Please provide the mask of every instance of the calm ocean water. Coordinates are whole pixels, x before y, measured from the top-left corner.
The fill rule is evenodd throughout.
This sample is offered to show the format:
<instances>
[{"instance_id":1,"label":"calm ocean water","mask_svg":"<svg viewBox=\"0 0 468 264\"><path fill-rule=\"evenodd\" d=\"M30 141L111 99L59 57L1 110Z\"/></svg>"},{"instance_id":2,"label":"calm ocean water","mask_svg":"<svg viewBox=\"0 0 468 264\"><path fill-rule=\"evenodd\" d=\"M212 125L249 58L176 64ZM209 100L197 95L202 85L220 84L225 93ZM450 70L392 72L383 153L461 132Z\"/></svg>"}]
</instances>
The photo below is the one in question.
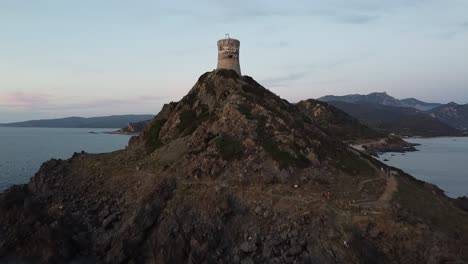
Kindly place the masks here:
<instances>
[{"instance_id":1,"label":"calm ocean water","mask_svg":"<svg viewBox=\"0 0 468 264\"><path fill-rule=\"evenodd\" d=\"M74 152L79 152L83 150L89 153L95 153L110 152L116 150L126 148L130 136L121 135L101 134L93 134L88 132L101 132L112 131L116 129L95 129L41 128L10 128L0 127L0 192L14 184L27 183L43 162L52 158L59 158L63 159L70 158Z\"/></svg>"},{"instance_id":2,"label":"calm ocean water","mask_svg":"<svg viewBox=\"0 0 468 264\"><path fill-rule=\"evenodd\" d=\"M442 137L440 138L411 138L406 140L410 142L422 144L416 148L420 151L414 152L410 152L403 155L400 153L385 153L378 158L381 160L388 159L388 161L383 161L387 164L401 169L419 179L435 184L446 192L449 197L468 196L468 138L458 138Z\"/></svg>"}]
</instances>

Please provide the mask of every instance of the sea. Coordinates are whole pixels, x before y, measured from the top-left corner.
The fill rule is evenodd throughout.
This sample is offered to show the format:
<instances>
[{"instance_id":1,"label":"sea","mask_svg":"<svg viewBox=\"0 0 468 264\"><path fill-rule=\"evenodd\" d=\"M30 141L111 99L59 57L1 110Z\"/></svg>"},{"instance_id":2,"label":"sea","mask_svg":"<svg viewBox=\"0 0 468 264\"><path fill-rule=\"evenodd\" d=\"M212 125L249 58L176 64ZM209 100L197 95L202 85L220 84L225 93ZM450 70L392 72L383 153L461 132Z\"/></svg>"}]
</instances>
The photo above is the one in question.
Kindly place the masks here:
<instances>
[{"instance_id":1,"label":"sea","mask_svg":"<svg viewBox=\"0 0 468 264\"><path fill-rule=\"evenodd\" d=\"M103 129L81 128L20 128L0 127L0 192L15 184L22 184L27 183L30 179L38 170L43 162L53 158L58 159L66 159L71 157L74 152L103 153L123 149L127 146L130 136L104 133L117 130L116 128Z\"/></svg>"},{"instance_id":2,"label":"sea","mask_svg":"<svg viewBox=\"0 0 468 264\"><path fill-rule=\"evenodd\" d=\"M445 191L446 195L454 198L462 196L468 196L468 137L439 137L437 138L410 138L404 139L409 142L421 144L415 148L419 150L415 152L399 153L385 153L379 156L379 159L387 164L401 169L418 179L435 184L440 188Z\"/></svg>"}]
</instances>

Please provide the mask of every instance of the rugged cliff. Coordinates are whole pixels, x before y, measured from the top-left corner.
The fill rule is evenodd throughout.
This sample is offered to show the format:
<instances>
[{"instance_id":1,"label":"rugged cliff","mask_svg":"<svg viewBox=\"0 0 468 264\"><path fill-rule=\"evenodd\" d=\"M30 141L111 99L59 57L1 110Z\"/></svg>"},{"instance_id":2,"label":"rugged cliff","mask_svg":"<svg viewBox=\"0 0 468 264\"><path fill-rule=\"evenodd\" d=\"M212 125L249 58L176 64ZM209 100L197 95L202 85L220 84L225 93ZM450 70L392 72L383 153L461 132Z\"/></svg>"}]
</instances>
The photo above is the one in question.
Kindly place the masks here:
<instances>
[{"instance_id":1,"label":"rugged cliff","mask_svg":"<svg viewBox=\"0 0 468 264\"><path fill-rule=\"evenodd\" d=\"M202 75L190 92L179 102L166 105L139 137L133 137L127 149L107 154L76 154L69 160L52 160L44 164L28 185L14 187L0 195L0 260L53 263L287 263L437 263L441 262L462 263L468 261L468 214L451 203L437 188L418 181L398 170L391 170L379 162L352 149L334 137L327 135L317 122L294 105L278 97L248 77L239 77L233 70L218 70Z\"/></svg>"}]
</instances>

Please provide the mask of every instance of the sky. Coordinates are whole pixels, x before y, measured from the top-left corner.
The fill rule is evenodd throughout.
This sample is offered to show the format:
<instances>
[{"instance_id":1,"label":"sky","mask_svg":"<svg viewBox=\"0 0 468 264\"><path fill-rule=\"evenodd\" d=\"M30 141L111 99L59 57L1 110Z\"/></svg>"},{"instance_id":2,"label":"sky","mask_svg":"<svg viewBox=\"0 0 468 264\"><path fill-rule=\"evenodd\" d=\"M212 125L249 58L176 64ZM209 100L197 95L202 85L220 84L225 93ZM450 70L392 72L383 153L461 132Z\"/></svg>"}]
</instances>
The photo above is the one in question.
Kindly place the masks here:
<instances>
[{"instance_id":1,"label":"sky","mask_svg":"<svg viewBox=\"0 0 468 264\"><path fill-rule=\"evenodd\" d=\"M73 116L97 116L117 114L156 114L164 103L180 100L192 87L200 75L215 68L217 61L216 41L228 33L241 41L240 61L243 74L251 76L268 89L291 102L328 95L361 94L384 91L397 98L415 97L424 101L468 103L468 0L396 0L388 1L366 0L293 0L283 1L261 0L200 0L196 1L124 0L0 0L0 123L33 119Z\"/></svg>"}]
</instances>

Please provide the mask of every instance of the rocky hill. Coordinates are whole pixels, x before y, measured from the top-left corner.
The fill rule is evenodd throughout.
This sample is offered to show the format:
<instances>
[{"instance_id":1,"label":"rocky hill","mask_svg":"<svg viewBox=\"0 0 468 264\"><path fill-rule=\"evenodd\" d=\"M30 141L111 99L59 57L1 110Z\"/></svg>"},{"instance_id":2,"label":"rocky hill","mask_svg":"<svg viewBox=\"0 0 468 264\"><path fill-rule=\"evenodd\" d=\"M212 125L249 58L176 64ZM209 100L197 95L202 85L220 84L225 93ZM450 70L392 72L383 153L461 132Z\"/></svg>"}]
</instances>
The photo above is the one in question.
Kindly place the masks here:
<instances>
[{"instance_id":1,"label":"rocky hill","mask_svg":"<svg viewBox=\"0 0 468 264\"><path fill-rule=\"evenodd\" d=\"M115 115L111 116L93 117L88 118L80 117L71 117L55 119L29 120L31 121L18 122L12 123L0 124L0 126L13 127L36 127L59 128L120 128L126 126L130 123L133 123L151 119L155 116L152 115Z\"/></svg>"},{"instance_id":2,"label":"rocky hill","mask_svg":"<svg viewBox=\"0 0 468 264\"><path fill-rule=\"evenodd\" d=\"M414 98L409 98L400 100L393 97L384 92L380 93L371 93L367 95L361 95L357 94L341 96L336 96L330 95L319 98L318 100L326 102L338 102L357 103L376 104L388 106L401 107L406 107L413 108L424 111L440 106L442 104L436 103L429 103L418 100Z\"/></svg>"},{"instance_id":3,"label":"rocky hill","mask_svg":"<svg viewBox=\"0 0 468 264\"><path fill-rule=\"evenodd\" d=\"M405 136L425 136L429 137L434 136L457 136L462 135L461 131L435 118L424 112L412 108L402 107L395 107L376 104L363 103L328 102L332 105L342 110L370 127L382 132L390 133L394 133Z\"/></svg>"},{"instance_id":4,"label":"rocky hill","mask_svg":"<svg viewBox=\"0 0 468 264\"><path fill-rule=\"evenodd\" d=\"M310 99L299 102L295 105L312 119L314 123L322 129L328 135L332 137L343 141L356 147L367 154L376 155L383 152L397 152L416 151L415 144L410 143L395 135L391 135L387 132L379 132L359 122L359 120L349 115L343 111L327 103L317 100Z\"/></svg>"},{"instance_id":5,"label":"rocky hill","mask_svg":"<svg viewBox=\"0 0 468 264\"><path fill-rule=\"evenodd\" d=\"M403 105L401 106L405 107L409 107L424 111L428 111L429 110L437 107L443 104L438 103L429 103L413 98L409 98L405 99L401 99L400 102L402 102Z\"/></svg>"},{"instance_id":6,"label":"rocky hill","mask_svg":"<svg viewBox=\"0 0 468 264\"><path fill-rule=\"evenodd\" d=\"M463 105L457 104L452 102L448 104L440 106L429 111L428 112L431 116L436 118L454 127L466 130L468 129L468 104Z\"/></svg>"},{"instance_id":7,"label":"rocky hill","mask_svg":"<svg viewBox=\"0 0 468 264\"><path fill-rule=\"evenodd\" d=\"M179 102L166 105L139 136L132 137L128 149L107 154L76 154L69 160L52 160L44 164L28 185L12 187L0 196L0 261L24 261L43 263L351 263L463 263L468 261L468 214L453 203L437 187L420 182L398 170L389 168L377 161L350 148L339 139L328 135L313 117L267 90L249 77L240 77L232 70L218 70L202 75L190 92Z\"/></svg>"},{"instance_id":8,"label":"rocky hill","mask_svg":"<svg viewBox=\"0 0 468 264\"><path fill-rule=\"evenodd\" d=\"M328 135L345 140L370 139L382 138L386 135L376 131L360 123L356 118L352 117L343 111L333 106L321 101L310 99L301 101L297 105L300 109L310 116L312 120L317 123L318 126L325 130Z\"/></svg>"}]
</instances>

